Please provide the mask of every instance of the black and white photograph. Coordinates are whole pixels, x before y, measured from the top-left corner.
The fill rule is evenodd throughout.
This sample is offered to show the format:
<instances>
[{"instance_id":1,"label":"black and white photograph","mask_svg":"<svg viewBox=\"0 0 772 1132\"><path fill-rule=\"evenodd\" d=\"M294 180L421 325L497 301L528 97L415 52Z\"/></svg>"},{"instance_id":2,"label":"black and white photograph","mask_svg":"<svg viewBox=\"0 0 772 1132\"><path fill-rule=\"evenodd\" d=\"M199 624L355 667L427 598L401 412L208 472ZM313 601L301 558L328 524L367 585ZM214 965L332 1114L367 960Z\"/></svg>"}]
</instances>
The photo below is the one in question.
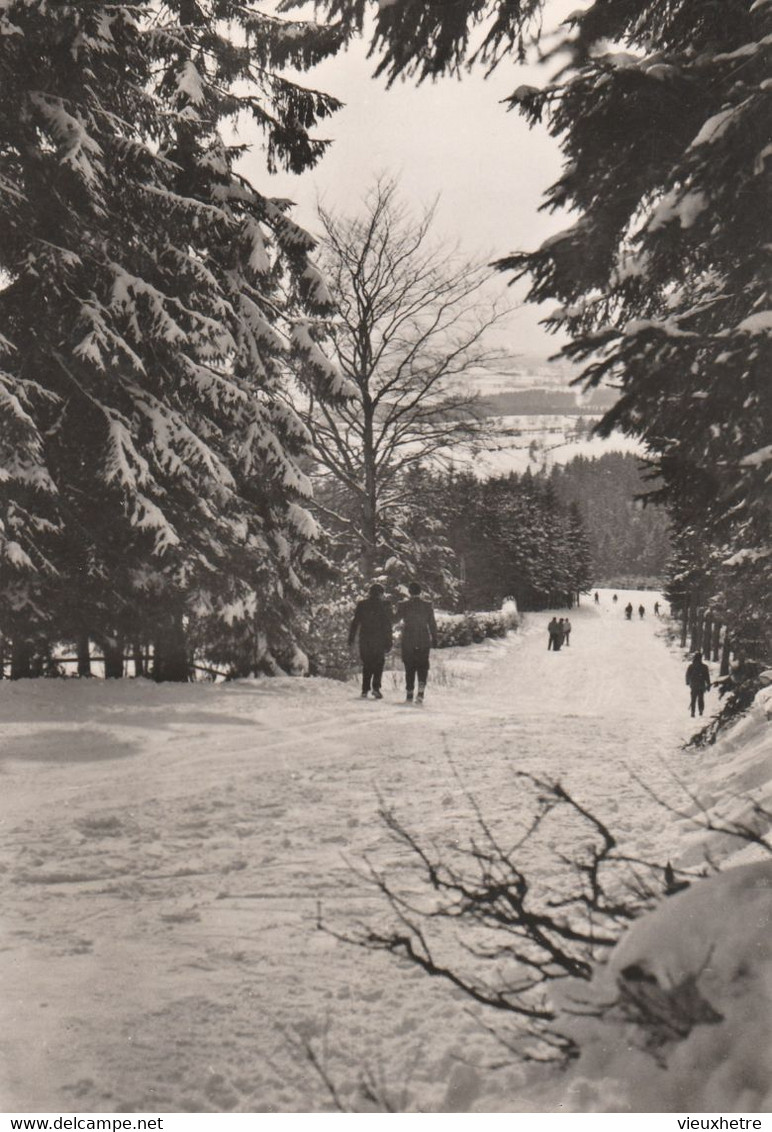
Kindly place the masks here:
<instances>
[{"instance_id":1,"label":"black and white photograph","mask_svg":"<svg viewBox=\"0 0 772 1132\"><path fill-rule=\"evenodd\" d=\"M4 1129L202 1131L250 1114L475 1116L552 1114L588 1130L587 1114L619 1114L622 1128L763 1128L772 1106L772 300L771 296L772 0L0 0L0 1103Z\"/></svg>"}]
</instances>

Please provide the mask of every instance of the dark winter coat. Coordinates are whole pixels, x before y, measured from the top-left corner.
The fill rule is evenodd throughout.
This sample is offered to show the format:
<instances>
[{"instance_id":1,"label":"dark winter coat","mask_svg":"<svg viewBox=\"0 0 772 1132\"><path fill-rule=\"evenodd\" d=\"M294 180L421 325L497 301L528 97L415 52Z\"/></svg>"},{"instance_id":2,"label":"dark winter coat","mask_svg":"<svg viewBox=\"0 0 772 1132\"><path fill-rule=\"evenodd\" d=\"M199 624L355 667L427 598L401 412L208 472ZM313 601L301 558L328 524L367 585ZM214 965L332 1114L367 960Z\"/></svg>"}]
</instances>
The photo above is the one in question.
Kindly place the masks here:
<instances>
[{"instance_id":1,"label":"dark winter coat","mask_svg":"<svg viewBox=\"0 0 772 1132\"><path fill-rule=\"evenodd\" d=\"M348 643L352 646L358 631L360 654L365 655L374 652L388 652L392 646L392 622L390 606L380 598L369 597L357 604L349 632Z\"/></svg>"},{"instance_id":2,"label":"dark winter coat","mask_svg":"<svg viewBox=\"0 0 772 1132\"><path fill-rule=\"evenodd\" d=\"M437 627L432 604L416 596L398 605L395 620L403 622L401 649L404 654L417 649L428 649L432 647L437 647Z\"/></svg>"},{"instance_id":3,"label":"dark winter coat","mask_svg":"<svg viewBox=\"0 0 772 1132\"><path fill-rule=\"evenodd\" d=\"M711 685L711 681L709 669L705 663L701 661L692 660L686 671L686 683L694 691L700 691L704 692L709 690Z\"/></svg>"}]
</instances>

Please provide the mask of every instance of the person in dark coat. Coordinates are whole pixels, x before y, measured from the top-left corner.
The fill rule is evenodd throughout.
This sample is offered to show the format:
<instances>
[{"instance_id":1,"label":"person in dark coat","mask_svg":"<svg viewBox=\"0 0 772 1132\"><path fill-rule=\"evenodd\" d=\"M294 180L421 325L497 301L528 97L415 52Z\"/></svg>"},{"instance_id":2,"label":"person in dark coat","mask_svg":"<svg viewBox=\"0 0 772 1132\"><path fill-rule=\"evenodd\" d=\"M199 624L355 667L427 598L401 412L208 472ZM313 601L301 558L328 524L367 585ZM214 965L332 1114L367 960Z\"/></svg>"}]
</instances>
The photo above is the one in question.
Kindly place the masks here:
<instances>
[{"instance_id":1,"label":"person in dark coat","mask_svg":"<svg viewBox=\"0 0 772 1132\"><path fill-rule=\"evenodd\" d=\"M633 608L632 603L628 603L628 604L625 608L625 613L626 619L631 620L633 612Z\"/></svg>"},{"instance_id":2,"label":"person in dark coat","mask_svg":"<svg viewBox=\"0 0 772 1132\"><path fill-rule=\"evenodd\" d=\"M695 706L698 710L701 717L704 711L704 695L711 687L711 680L709 668L702 660L702 653L697 651L686 671L685 683L690 687L690 716L695 717Z\"/></svg>"},{"instance_id":3,"label":"person in dark coat","mask_svg":"<svg viewBox=\"0 0 772 1132\"><path fill-rule=\"evenodd\" d=\"M551 621L548 624L548 651L552 650L556 650L560 647L557 643L557 639L560 634L557 618L553 617Z\"/></svg>"},{"instance_id":4,"label":"person in dark coat","mask_svg":"<svg viewBox=\"0 0 772 1132\"><path fill-rule=\"evenodd\" d=\"M395 621L402 621L401 653L405 669L406 689L406 702L413 702L416 677L418 681L418 690L415 698L417 703L423 703L430 664L429 657L431 647L437 647L437 627L432 604L420 598L421 586L418 582L411 582L408 588L410 596L407 601L400 603L395 614Z\"/></svg>"},{"instance_id":5,"label":"person in dark coat","mask_svg":"<svg viewBox=\"0 0 772 1132\"><path fill-rule=\"evenodd\" d=\"M390 605L384 600L385 591L382 585L375 584L370 587L368 597L357 604L349 631L348 642L351 647L358 633L359 637L359 650L362 663L362 686L361 697L366 699L371 689L374 699L382 699L381 685L386 653L392 648L392 622Z\"/></svg>"}]
</instances>

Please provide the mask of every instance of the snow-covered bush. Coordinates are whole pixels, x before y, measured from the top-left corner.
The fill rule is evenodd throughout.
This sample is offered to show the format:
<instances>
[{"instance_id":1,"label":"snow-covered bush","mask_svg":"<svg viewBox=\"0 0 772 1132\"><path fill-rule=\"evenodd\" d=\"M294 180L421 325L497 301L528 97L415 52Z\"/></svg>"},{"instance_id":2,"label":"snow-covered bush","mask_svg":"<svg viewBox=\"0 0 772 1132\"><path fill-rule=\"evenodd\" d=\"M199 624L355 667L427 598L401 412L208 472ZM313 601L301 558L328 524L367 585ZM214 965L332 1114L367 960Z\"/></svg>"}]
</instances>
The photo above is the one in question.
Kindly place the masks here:
<instances>
[{"instance_id":1,"label":"snow-covered bush","mask_svg":"<svg viewBox=\"0 0 772 1132\"><path fill-rule=\"evenodd\" d=\"M479 643L487 638L500 638L506 636L507 632L518 627L519 622L515 603L510 601L498 611L470 612L461 614L451 614L441 613L437 615L438 641L438 648L464 646L474 643Z\"/></svg>"}]
</instances>

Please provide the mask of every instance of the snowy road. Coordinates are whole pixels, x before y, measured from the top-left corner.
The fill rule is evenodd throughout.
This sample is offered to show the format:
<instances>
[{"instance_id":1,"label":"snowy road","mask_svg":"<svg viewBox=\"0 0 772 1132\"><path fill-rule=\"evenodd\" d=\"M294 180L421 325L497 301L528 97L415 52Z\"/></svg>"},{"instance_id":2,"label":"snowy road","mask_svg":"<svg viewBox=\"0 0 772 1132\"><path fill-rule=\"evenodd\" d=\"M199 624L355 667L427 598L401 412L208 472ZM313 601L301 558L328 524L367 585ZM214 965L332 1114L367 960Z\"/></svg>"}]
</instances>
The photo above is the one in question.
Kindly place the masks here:
<instances>
[{"instance_id":1,"label":"snowy road","mask_svg":"<svg viewBox=\"0 0 772 1132\"><path fill-rule=\"evenodd\" d=\"M450 990L386 957L347 948L316 928L320 906L339 923L373 914L375 897L349 865L368 853L399 868L399 858L377 816L378 795L412 827L441 842L463 841L475 827L467 790L490 820L515 822L523 801L513 768L561 780L637 851L660 858L672 825L631 775L664 788L671 771L688 776L695 758L679 748L690 732L681 657L650 614L629 624L606 593L601 606L574 610L571 648L547 652L546 614L529 615L523 630L504 641L437 654L426 708L403 707L395 673L382 703L359 701L352 687L308 679L174 687L135 682L32 681L0 686L2 810L0 872L3 908L0 954L0 1107L7 1111L324 1111L330 1099L297 1045L310 1040L343 1093L351 1096L362 1069L383 1080L393 1106L431 1111L518 1111L538 1104L522 1093L520 1069L484 1070L502 1054Z\"/></svg>"}]
</instances>

